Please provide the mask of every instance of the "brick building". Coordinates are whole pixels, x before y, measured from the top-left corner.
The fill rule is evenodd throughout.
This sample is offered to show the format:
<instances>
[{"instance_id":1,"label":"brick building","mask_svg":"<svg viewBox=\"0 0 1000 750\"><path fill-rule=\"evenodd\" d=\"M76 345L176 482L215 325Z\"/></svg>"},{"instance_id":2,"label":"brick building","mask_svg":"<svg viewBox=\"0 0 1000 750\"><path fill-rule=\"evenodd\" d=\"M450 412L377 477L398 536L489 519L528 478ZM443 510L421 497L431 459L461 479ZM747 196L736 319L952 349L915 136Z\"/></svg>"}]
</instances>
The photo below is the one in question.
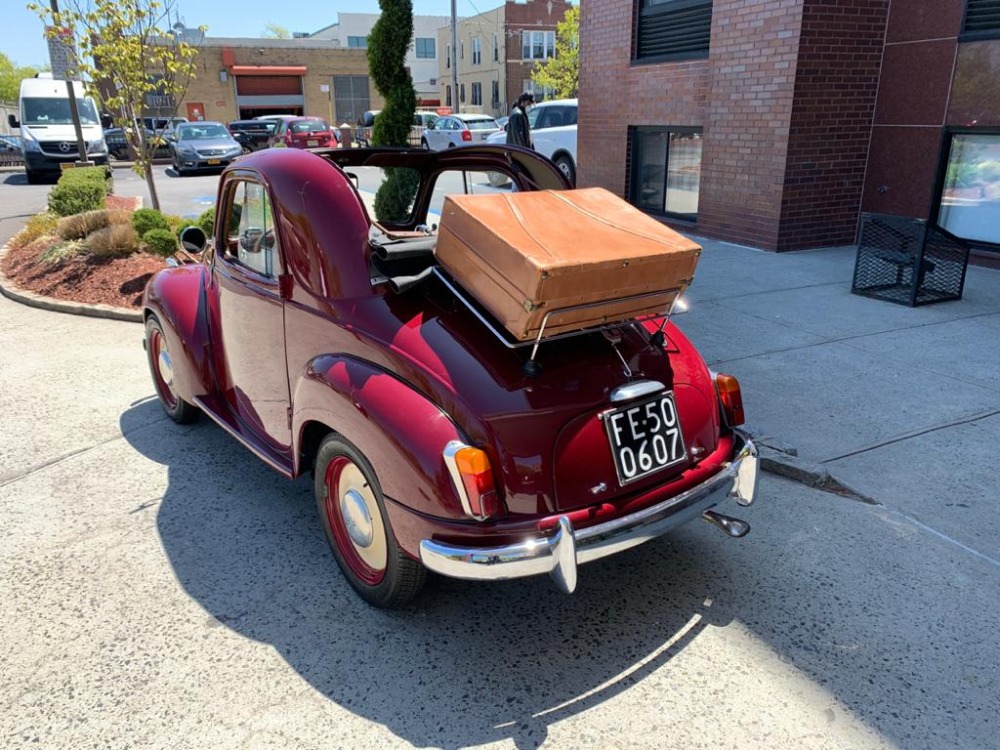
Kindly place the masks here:
<instances>
[{"instance_id":1,"label":"brick building","mask_svg":"<svg viewBox=\"0 0 1000 750\"><path fill-rule=\"evenodd\" d=\"M662 219L701 234L776 251L852 243L863 210L932 220L976 244L981 261L1000 258L1000 6L1000 0L609 0L581 4L581 80L579 130L579 184L605 186Z\"/></svg>"},{"instance_id":2,"label":"brick building","mask_svg":"<svg viewBox=\"0 0 1000 750\"><path fill-rule=\"evenodd\" d=\"M457 26L458 54L453 54L450 25L438 29L438 47L446 51L440 60L438 81L443 105L464 111L499 116L509 114L510 105L523 90L534 91L540 99L547 93L536 89L530 77L535 62L554 56L556 27L572 5L566 0L508 0L499 7L472 17L460 19ZM455 72L452 65L458 65L458 91L453 93Z\"/></svg>"}]
</instances>

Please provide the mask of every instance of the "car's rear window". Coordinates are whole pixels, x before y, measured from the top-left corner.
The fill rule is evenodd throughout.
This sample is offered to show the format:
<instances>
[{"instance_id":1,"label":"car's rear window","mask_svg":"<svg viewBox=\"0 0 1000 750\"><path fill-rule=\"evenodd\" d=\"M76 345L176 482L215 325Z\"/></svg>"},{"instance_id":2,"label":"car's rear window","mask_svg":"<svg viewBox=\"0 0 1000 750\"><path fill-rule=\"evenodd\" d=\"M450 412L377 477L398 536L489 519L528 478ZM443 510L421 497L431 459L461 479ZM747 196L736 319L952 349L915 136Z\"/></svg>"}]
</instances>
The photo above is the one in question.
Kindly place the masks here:
<instances>
[{"instance_id":1,"label":"car's rear window","mask_svg":"<svg viewBox=\"0 0 1000 750\"><path fill-rule=\"evenodd\" d=\"M470 130L495 130L499 127L494 119L483 119L481 120L477 119L475 120L466 120L465 122Z\"/></svg>"},{"instance_id":2,"label":"car's rear window","mask_svg":"<svg viewBox=\"0 0 1000 750\"><path fill-rule=\"evenodd\" d=\"M303 133L324 132L329 131L329 127L324 121L302 121L290 123L290 129L292 133Z\"/></svg>"}]
</instances>

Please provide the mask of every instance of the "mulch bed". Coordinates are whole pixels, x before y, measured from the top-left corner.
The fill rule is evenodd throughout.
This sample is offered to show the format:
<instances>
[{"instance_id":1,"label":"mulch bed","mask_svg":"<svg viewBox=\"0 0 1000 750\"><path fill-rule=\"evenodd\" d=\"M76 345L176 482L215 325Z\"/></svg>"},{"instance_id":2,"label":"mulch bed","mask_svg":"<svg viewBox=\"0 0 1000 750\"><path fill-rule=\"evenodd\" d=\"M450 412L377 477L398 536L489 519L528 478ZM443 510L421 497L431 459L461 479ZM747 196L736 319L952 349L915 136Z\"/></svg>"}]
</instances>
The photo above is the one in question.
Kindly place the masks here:
<instances>
[{"instance_id":1,"label":"mulch bed","mask_svg":"<svg viewBox=\"0 0 1000 750\"><path fill-rule=\"evenodd\" d=\"M42 263L39 259L42 253L56 241L52 238L41 238L19 249L10 249L0 262L0 271L19 288L56 299L93 304L103 304L124 308L137 308L141 305L142 293L146 283L153 274L166 266L162 258L143 253L111 258L83 255L58 263ZM108 208L133 210L137 205L137 199L109 195L105 202Z\"/></svg>"}]
</instances>

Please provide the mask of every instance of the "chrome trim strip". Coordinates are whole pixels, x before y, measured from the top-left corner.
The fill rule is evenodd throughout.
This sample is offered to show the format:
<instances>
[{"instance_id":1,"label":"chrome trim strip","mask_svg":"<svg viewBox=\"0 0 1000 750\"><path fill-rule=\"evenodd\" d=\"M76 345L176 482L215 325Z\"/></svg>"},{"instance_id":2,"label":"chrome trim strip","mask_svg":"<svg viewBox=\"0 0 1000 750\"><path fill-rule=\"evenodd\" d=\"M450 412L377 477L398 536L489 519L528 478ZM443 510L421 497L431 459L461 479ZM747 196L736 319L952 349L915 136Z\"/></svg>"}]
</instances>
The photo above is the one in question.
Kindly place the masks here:
<instances>
[{"instance_id":1,"label":"chrome trim strip","mask_svg":"<svg viewBox=\"0 0 1000 750\"><path fill-rule=\"evenodd\" d=\"M445 447L443 453L443 457L456 491L460 499L465 514L470 517L475 518L472 512L471 505L466 489L456 462L455 457L458 451L468 446L461 442L456 440L451 440Z\"/></svg>"},{"instance_id":2,"label":"chrome trim strip","mask_svg":"<svg viewBox=\"0 0 1000 750\"><path fill-rule=\"evenodd\" d=\"M641 380L619 386L612 390L610 396L610 402L615 403L631 400L655 393L666 389L665 385L657 381L649 380Z\"/></svg>"},{"instance_id":3,"label":"chrome trim strip","mask_svg":"<svg viewBox=\"0 0 1000 750\"><path fill-rule=\"evenodd\" d=\"M620 552L662 535L688 522L729 497L744 506L754 502L759 466L756 448L746 435L735 430L736 443L733 458L721 471L701 484L653 506L623 517L576 531L567 515L559 515L557 528L552 535L537 535L517 544L488 548L461 547L424 539L420 544L420 559L428 569L452 577L473 580L500 580L549 573L561 591L571 593L575 588L578 565Z\"/></svg>"}]
</instances>

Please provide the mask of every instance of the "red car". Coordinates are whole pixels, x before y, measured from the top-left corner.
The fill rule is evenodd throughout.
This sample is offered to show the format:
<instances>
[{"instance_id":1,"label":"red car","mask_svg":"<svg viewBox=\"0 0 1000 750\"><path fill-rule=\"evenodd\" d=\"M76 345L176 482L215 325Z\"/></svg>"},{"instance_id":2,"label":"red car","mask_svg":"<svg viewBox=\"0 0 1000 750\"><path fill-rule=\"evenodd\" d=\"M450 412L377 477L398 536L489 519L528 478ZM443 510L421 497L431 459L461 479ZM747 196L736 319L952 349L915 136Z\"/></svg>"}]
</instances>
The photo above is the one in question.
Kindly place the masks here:
<instances>
[{"instance_id":1,"label":"red car","mask_svg":"<svg viewBox=\"0 0 1000 750\"><path fill-rule=\"evenodd\" d=\"M495 580L549 573L564 592L574 591L578 565L635 546L700 516L735 538L747 533L749 525L714 510L727 499L748 506L755 498L758 467L755 447L737 427L744 421L740 389L734 377L711 373L694 347L673 323L661 319L633 321L523 347L506 341L497 323L435 264L432 201L448 184L469 191L470 174L505 173L521 190L569 188L555 164L533 152L501 146L473 146L449 151L344 149L324 153L256 151L225 170L219 183L214 238L193 227L182 237L188 250L203 250L199 261L164 269L151 279L144 294L145 345L155 387L166 414L183 424L203 412L275 470L291 478L312 471L319 516L339 565L349 583L373 606L399 606L417 593L428 570L459 578ZM391 225L374 223L357 188L360 176L386 168L410 170L419 179L408 217ZM643 424L653 442L638 444L633 424Z\"/></svg>"},{"instance_id":2,"label":"red car","mask_svg":"<svg viewBox=\"0 0 1000 750\"><path fill-rule=\"evenodd\" d=\"M339 144L339 133L335 133L324 119L317 117L299 117L279 120L274 131L271 135L268 142L269 147L282 147L303 149L312 148L336 148Z\"/></svg>"}]
</instances>

